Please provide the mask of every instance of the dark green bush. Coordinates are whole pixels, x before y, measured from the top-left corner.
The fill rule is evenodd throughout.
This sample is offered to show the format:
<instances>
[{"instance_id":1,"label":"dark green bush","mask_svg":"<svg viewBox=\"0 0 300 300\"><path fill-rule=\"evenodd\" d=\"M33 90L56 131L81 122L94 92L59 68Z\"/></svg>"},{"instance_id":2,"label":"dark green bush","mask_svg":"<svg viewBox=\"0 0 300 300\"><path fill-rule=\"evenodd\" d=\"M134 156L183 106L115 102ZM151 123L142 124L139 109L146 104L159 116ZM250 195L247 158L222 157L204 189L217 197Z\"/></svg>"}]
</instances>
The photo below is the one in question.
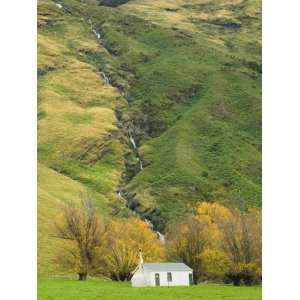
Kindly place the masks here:
<instances>
[{"instance_id":1,"label":"dark green bush","mask_svg":"<svg viewBox=\"0 0 300 300\"><path fill-rule=\"evenodd\" d=\"M116 7L120 5L124 4L128 2L128 0L98 0L98 4L103 6Z\"/></svg>"},{"instance_id":2,"label":"dark green bush","mask_svg":"<svg viewBox=\"0 0 300 300\"><path fill-rule=\"evenodd\" d=\"M249 268L246 268L239 271L231 271L227 273L226 274L224 280L225 283L232 283L236 286L238 286L243 285L243 284L248 286L258 284L261 282L261 279L258 273L254 270Z\"/></svg>"}]
</instances>

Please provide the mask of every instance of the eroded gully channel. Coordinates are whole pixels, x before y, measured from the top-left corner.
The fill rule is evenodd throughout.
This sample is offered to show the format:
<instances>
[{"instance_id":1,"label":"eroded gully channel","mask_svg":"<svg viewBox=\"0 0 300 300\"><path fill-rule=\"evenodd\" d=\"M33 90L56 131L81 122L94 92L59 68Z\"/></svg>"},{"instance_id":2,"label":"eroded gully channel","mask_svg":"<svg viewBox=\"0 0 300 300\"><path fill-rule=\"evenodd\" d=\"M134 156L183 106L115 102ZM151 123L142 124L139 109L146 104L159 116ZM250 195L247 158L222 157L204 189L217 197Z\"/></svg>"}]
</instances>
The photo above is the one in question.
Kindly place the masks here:
<instances>
[{"instance_id":1,"label":"eroded gully channel","mask_svg":"<svg viewBox=\"0 0 300 300\"><path fill-rule=\"evenodd\" d=\"M155 229L153 224L150 220L146 218L137 210L129 205L129 202L124 193L123 194L120 188L116 192L118 199L120 199L128 209L129 209L135 214L139 216L149 227L157 236L158 240L162 243L165 243L165 236L160 232ZM133 125L129 125L131 126L126 126L127 136L129 140L135 159L139 162L139 171L142 171L144 167L143 165L143 161L139 153L138 147L136 142L134 138L134 129ZM106 74L104 70L99 73L107 85L109 84L117 88L122 96L128 101L126 96L123 90L119 87L111 83L109 75ZM98 43L102 45L105 49L105 44L102 39L101 34L93 25L92 21L89 18L88 22L92 31L96 38ZM119 114L115 114L120 128L124 128L125 127Z\"/></svg>"},{"instance_id":2,"label":"eroded gully channel","mask_svg":"<svg viewBox=\"0 0 300 300\"><path fill-rule=\"evenodd\" d=\"M120 199L128 209L129 209L135 214L139 216L149 227L157 236L158 240L162 243L165 243L165 236L160 232L155 229L153 224L150 220L146 218L137 210L129 205L129 202L125 194L123 194L119 188L116 192L118 199ZM143 162L140 156L136 141L135 140L133 135L134 131L133 125L131 125L126 128L128 138L130 142L133 153L136 159L139 163L139 171L143 171ZM104 79L105 83L113 86L117 88L122 96L128 101L128 97L120 87L112 84L110 81L110 77L103 70L98 74ZM107 50L103 41L101 37L101 33L95 28L90 18L88 21L91 30L95 36L99 44ZM68 9L60 3L56 2L55 5L60 9L64 11L64 13L70 13L69 9ZM116 117L120 128L124 128L121 116L116 115Z\"/></svg>"}]
</instances>

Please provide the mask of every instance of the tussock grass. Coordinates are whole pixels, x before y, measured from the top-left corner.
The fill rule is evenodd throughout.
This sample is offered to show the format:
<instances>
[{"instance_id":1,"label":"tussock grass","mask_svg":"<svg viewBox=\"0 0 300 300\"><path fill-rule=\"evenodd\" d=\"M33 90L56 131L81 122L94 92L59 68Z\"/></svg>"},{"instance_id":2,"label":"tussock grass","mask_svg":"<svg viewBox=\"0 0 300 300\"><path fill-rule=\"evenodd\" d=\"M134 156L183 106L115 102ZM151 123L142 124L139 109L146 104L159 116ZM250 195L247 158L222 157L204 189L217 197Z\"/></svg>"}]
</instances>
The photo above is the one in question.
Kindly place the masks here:
<instances>
[{"instance_id":1,"label":"tussock grass","mask_svg":"<svg viewBox=\"0 0 300 300\"><path fill-rule=\"evenodd\" d=\"M41 22L38 40L39 44L38 67L45 72L39 77L38 88L39 112L38 135L38 146L39 160L49 167L67 175L93 188L109 197L113 197L113 189L118 183L122 165L122 146L119 142L114 111L117 102L116 98L120 96L117 90L104 82L96 66L88 63L90 58L85 54L100 55L105 52L96 42L88 24L73 16L64 14L58 9L53 2L45 2L39 5L39 19L53 21L49 24Z\"/></svg>"}]
</instances>

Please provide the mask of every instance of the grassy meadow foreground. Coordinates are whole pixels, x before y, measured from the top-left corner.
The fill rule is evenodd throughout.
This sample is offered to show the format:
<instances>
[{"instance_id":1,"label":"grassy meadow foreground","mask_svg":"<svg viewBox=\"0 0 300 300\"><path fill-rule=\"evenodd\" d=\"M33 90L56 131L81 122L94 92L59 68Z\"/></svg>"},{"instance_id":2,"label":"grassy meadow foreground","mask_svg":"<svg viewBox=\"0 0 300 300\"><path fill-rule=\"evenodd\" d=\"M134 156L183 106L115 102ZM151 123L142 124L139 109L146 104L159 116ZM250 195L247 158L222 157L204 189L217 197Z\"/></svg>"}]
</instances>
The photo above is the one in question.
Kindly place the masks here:
<instances>
[{"instance_id":1,"label":"grassy meadow foreground","mask_svg":"<svg viewBox=\"0 0 300 300\"><path fill-rule=\"evenodd\" d=\"M200 299L207 300L219 300L223 299L232 300L236 299L255 300L262 299L260 287L234 287L229 285L205 284L201 284L197 286L186 287L160 288L132 288L129 283L119 283L107 281L91 280L85 282L81 282L74 280L57 278L55 279L40 279L38 283L38 295L40 300L92 300L96 299L103 300L114 300L118 299L127 300L135 300L139 299L148 300L156 300L160 299L169 300L173 299L188 300Z\"/></svg>"}]
</instances>

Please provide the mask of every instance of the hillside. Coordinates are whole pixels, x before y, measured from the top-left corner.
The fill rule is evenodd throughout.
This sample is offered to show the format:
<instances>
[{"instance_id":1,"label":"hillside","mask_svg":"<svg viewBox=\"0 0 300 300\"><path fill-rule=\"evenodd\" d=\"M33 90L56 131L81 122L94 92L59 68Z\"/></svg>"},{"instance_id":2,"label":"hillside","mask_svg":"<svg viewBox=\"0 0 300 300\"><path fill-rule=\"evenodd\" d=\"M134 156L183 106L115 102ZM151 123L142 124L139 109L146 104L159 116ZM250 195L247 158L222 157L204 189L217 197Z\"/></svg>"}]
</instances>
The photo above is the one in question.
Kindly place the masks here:
<instances>
[{"instance_id":1,"label":"hillside","mask_svg":"<svg viewBox=\"0 0 300 300\"><path fill-rule=\"evenodd\" d=\"M38 75L39 99L38 106L38 147L39 161L44 169L55 171L58 191L56 198L60 199L64 187L59 185L62 175L72 181L74 198L79 185L92 189L98 196L99 207L103 207L103 214L125 216L131 213L124 205L123 200L127 200L129 207L150 219L158 230L163 230L166 223L174 221L199 201L218 201L227 205L241 208L261 206L261 85L260 2L243 0L169 0L161 1L133 0L119 6L96 5L93 1L64 0L57 3L50 1L39 1L38 14ZM48 210L41 207L47 215Z\"/></svg>"},{"instance_id":2,"label":"hillside","mask_svg":"<svg viewBox=\"0 0 300 300\"><path fill-rule=\"evenodd\" d=\"M53 261L57 250L61 242L54 238L54 224L55 218L60 211L62 203L66 201L78 201L81 194L88 189L94 192L99 213L105 216L118 214L128 216L128 211L124 205L116 196L116 191L123 168L123 152L126 147L121 144L114 111L116 104L116 100L120 95L116 89L105 83L104 79L100 76L96 67L90 61L106 52L97 43L88 26L78 18L63 14L60 8L50 1L39 1L38 12L38 159L39 163L38 170L38 268L40 274L56 274L62 271Z\"/></svg>"},{"instance_id":3,"label":"hillside","mask_svg":"<svg viewBox=\"0 0 300 300\"><path fill-rule=\"evenodd\" d=\"M63 204L70 201L79 202L80 195L86 191L83 185L40 164L38 166L38 216L38 265L39 273L44 274L60 273L64 271L58 265L52 262L58 250L62 243L59 239L53 238L55 234L53 221L61 209ZM104 197L97 193L94 194L97 201L97 209L99 213L104 216L110 212L108 202Z\"/></svg>"}]
</instances>

